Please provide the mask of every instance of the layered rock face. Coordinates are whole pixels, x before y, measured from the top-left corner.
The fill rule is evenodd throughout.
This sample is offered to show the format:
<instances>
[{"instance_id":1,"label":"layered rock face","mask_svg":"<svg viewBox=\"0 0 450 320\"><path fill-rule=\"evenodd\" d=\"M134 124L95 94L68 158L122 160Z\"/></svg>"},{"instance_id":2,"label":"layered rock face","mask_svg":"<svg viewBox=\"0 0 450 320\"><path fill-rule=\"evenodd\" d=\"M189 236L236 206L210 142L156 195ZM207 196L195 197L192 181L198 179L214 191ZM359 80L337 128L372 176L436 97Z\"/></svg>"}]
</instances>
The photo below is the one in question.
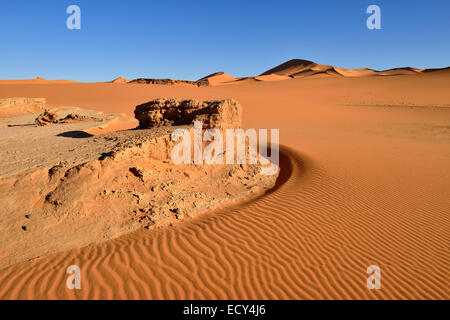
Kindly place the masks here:
<instances>
[{"instance_id":1,"label":"layered rock face","mask_svg":"<svg viewBox=\"0 0 450 320\"><path fill-rule=\"evenodd\" d=\"M176 125L191 125L196 121L202 121L204 129L213 128L217 128L221 129L230 128L240 128L242 119L242 106L236 101L232 99L205 101L202 102L194 100L172 99L160 98L162 99L156 99L136 107L135 112L135 116L139 123L139 128L144 129L156 127Z\"/></svg>"},{"instance_id":2,"label":"layered rock face","mask_svg":"<svg viewBox=\"0 0 450 320\"><path fill-rule=\"evenodd\" d=\"M46 102L46 98L9 98L5 99L0 99L0 118L5 117L10 117L17 116L29 113L34 113L39 112L45 109Z\"/></svg>"},{"instance_id":3,"label":"layered rock face","mask_svg":"<svg viewBox=\"0 0 450 320\"><path fill-rule=\"evenodd\" d=\"M196 86L198 87L203 86L207 86L208 84L203 82L193 81L183 80L163 79L162 79L141 78L133 80L132 80L127 83L136 84L146 84L167 85L183 85Z\"/></svg>"}]
</instances>

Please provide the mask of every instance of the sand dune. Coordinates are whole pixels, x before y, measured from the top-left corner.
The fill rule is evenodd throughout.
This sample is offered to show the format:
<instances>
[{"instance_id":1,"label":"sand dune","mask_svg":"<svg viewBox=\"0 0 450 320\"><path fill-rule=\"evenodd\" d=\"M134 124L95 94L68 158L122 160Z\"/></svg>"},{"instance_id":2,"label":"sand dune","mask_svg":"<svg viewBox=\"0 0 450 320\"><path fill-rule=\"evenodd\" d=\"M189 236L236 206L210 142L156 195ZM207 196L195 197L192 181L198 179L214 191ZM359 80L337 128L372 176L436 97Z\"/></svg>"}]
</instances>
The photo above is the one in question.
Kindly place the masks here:
<instances>
[{"instance_id":1,"label":"sand dune","mask_svg":"<svg viewBox=\"0 0 450 320\"><path fill-rule=\"evenodd\" d=\"M448 67L446 68L428 69L424 69L422 72L425 74L432 74L449 75L450 73L450 67Z\"/></svg>"},{"instance_id":2,"label":"sand dune","mask_svg":"<svg viewBox=\"0 0 450 320\"><path fill-rule=\"evenodd\" d=\"M448 203L450 195L450 92L450 78L446 70L433 72L389 77L352 77L340 76L308 77L286 81L258 81L249 78L231 86L197 87L189 86L89 84L71 85L0 85L0 98L16 96L44 97L53 105L72 105L110 113L123 112L132 115L136 105L160 96L205 99L236 98L244 107L244 125L248 128L280 128L281 172L275 188L255 200L210 212L175 226L154 231L141 230L103 243L44 257L0 270L0 298L131 299L247 299L448 299L450 225ZM82 290L68 291L65 286L67 265L78 264L82 271ZM373 264L380 266L382 273L382 289L370 291L366 288L367 267Z\"/></svg>"},{"instance_id":3,"label":"sand dune","mask_svg":"<svg viewBox=\"0 0 450 320\"><path fill-rule=\"evenodd\" d=\"M368 76L372 76L376 74L376 71L368 68L354 69L346 69L342 68L334 67L334 70L339 74L343 76L350 77L357 77Z\"/></svg>"},{"instance_id":4,"label":"sand dune","mask_svg":"<svg viewBox=\"0 0 450 320\"><path fill-rule=\"evenodd\" d=\"M143 78L131 80L120 77L110 82L113 83L147 84L170 85L214 86L222 85L239 84L246 82L268 81L269 82L300 78L312 77L317 78L331 76L356 77L383 76L417 75L428 73L446 73L450 68L426 69L421 69L409 67L396 68L379 71L368 68L348 69L329 65L319 64L308 60L296 59L292 59L273 68L264 72L258 76L250 76L237 78L222 72L217 72L204 77L196 81L164 79L145 79ZM33 80L15 81L14 83L46 83L48 81L38 78ZM8 81L2 83L13 83Z\"/></svg>"},{"instance_id":5,"label":"sand dune","mask_svg":"<svg viewBox=\"0 0 450 320\"><path fill-rule=\"evenodd\" d=\"M431 216L418 210L416 215L405 215L401 205L390 209L383 214L383 201L380 194L379 209L375 206L361 214L350 207L342 207L336 200L340 199L344 188L342 182L331 178L319 164L292 149L284 148L282 155L283 172L277 187L259 200L211 213L182 226L150 232L142 230L119 239L12 267L2 271L2 298L11 298L116 299L355 299L449 298L445 281L448 258L441 235L445 228L436 224L428 225L427 218L443 217L444 211L436 211ZM62 267L70 264L77 264L83 267L83 290L75 293L64 289L66 276ZM377 292L367 290L365 268L375 262L382 267L385 290ZM352 204L364 209L364 194ZM406 225L412 233L399 232L399 228ZM324 198L333 200L328 207L323 205ZM423 246L436 249L425 252ZM376 191L368 189L366 194ZM317 206L324 208L318 212Z\"/></svg>"},{"instance_id":6,"label":"sand dune","mask_svg":"<svg viewBox=\"0 0 450 320\"><path fill-rule=\"evenodd\" d=\"M262 75L278 74L279 75L290 76L296 73L297 73L311 69L311 67L316 65L314 62L306 60L298 59L293 59L279 65L261 74Z\"/></svg>"},{"instance_id":7,"label":"sand dune","mask_svg":"<svg viewBox=\"0 0 450 320\"><path fill-rule=\"evenodd\" d=\"M115 79L110 82L113 83L123 84L127 83L131 81L130 79L127 79L123 77L119 77Z\"/></svg>"},{"instance_id":8,"label":"sand dune","mask_svg":"<svg viewBox=\"0 0 450 320\"><path fill-rule=\"evenodd\" d=\"M403 67L405 68L395 68L383 71L379 71L375 74L380 75L385 75L389 76L398 75L402 75L415 74L420 73L424 71L424 69L420 69L408 67Z\"/></svg>"},{"instance_id":9,"label":"sand dune","mask_svg":"<svg viewBox=\"0 0 450 320\"><path fill-rule=\"evenodd\" d=\"M318 64L312 61L297 59L293 59L263 73L262 76L274 75L278 75L287 77L298 78L313 76L324 76L328 75L333 76L356 77L379 76L388 76L407 75L418 74L426 72L436 72L447 69L449 68L439 69L421 69L409 67L395 68L387 70L379 71L367 68L351 69L340 68L335 66Z\"/></svg>"},{"instance_id":10,"label":"sand dune","mask_svg":"<svg viewBox=\"0 0 450 320\"><path fill-rule=\"evenodd\" d=\"M223 72L218 72L213 74L212 74L200 79L196 82L203 82L207 84L208 85L213 86L226 83L235 81L237 79Z\"/></svg>"},{"instance_id":11,"label":"sand dune","mask_svg":"<svg viewBox=\"0 0 450 320\"><path fill-rule=\"evenodd\" d=\"M290 79L290 77L281 75L273 74L269 74L271 75L263 75L256 77L255 76L255 80L262 81L277 81L286 80Z\"/></svg>"},{"instance_id":12,"label":"sand dune","mask_svg":"<svg viewBox=\"0 0 450 320\"><path fill-rule=\"evenodd\" d=\"M47 80L40 77L38 77L33 79L19 80L0 80L0 84L58 84L79 83L79 82L68 80Z\"/></svg>"}]
</instances>

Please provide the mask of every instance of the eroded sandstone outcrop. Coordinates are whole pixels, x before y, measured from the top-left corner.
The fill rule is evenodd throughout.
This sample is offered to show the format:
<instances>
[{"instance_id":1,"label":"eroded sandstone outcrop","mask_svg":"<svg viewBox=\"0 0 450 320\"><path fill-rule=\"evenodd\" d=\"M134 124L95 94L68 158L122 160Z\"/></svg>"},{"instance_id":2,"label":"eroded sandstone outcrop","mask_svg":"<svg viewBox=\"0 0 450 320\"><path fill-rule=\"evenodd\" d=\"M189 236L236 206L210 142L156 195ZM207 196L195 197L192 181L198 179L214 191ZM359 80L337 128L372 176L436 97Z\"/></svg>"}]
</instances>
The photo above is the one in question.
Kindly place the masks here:
<instances>
[{"instance_id":1,"label":"eroded sandstone outcrop","mask_svg":"<svg viewBox=\"0 0 450 320\"><path fill-rule=\"evenodd\" d=\"M220 206L258 196L275 185L276 175L261 175L259 166L247 164L207 165L184 164L176 165L171 161L171 151L176 143L172 141L171 134L175 129L184 128L193 133L192 120L197 119L205 121L208 125L222 128L239 126L241 119L241 106L234 100L201 102L177 99L158 99L151 103L151 108L146 110L152 114L148 123L157 125L148 129L130 130L85 137L78 139L69 138L52 145L52 159L45 155L32 157L29 166L15 173L10 170L15 166L5 167L5 175L0 171L0 230L0 268L26 260L111 239L143 227L150 229L168 226ZM191 112L183 113L189 121L162 112L159 118L157 106L168 106L176 114L180 106ZM49 136L54 137L58 127L65 131L64 126L47 126L36 129L43 138L48 129ZM35 138L33 148L34 152L47 150ZM18 161L15 156L7 156L0 151L0 158ZM187 122L187 126L171 126ZM60 134L58 139L64 139L64 135Z\"/></svg>"},{"instance_id":2,"label":"eroded sandstone outcrop","mask_svg":"<svg viewBox=\"0 0 450 320\"><path fill-rule=\"evenodd\" d=\"M58 115L56 113L49 110L45 110L44 113L40 114L35 120L35 124L39 126L44 126L52 124L70 123L82 121L89 121L100 122L104 120L102 119L74 113L71 113L67 115L63 118L62 119L58 119Z\"/></svg>"},{"instance_id":3,"label":"eroded sandstone outcrop","mask_svg":"<svg viewBox=\"0 0 450 320\"><path fill-rule=\"evenodd\" d=\"M138 78L140 79L135 79L128 82L128 83L133 84L146 84L167 85L184 85L200 87L201 86L208 86L208 84L204 82L193 81L185 80L161 79L143 78Z\"/></svg>"},{"instance_id":4,"label":"eroded sandstone outcrop","mask_svg":"<svg viewBox=\"0 0 450 320\"><path fill-rule=\"evenodd\" d=\"M57 117L56 113L52 112L48 110L45 110L44 113L40 114L35 120L35 124L39 126L43 126L51 124L56 122L57 121Z\"/></svg>"},{"instance_id":5,"label":"eroded sandstone outcrop","mask_svg":"<svg viewBox=\"0 0 450 320\"><path fill-rule=\"evenodd\" d=\"M238 102L233 99L203 101L176 99L170 99L163 98L156 99L136 107L135 112L135 116L139 123L139 128L149 128L176 125L190 125L197 121L203 121L203 128L240 128L242 117L242 107Z\"/></svg>"},{"instance_id":6,"label":"eroded sandstone outcrop","mask_svg":"<svg viewBox=\"0 0 450 320\"><path fill-rule=\"evenodd\" d=\"M0 118L12 117L21 115L29 113L36 113L41 111L45 109L46 103L46 98L8 98L6 99L0 99Z\"/></svg>"}]
</instances>

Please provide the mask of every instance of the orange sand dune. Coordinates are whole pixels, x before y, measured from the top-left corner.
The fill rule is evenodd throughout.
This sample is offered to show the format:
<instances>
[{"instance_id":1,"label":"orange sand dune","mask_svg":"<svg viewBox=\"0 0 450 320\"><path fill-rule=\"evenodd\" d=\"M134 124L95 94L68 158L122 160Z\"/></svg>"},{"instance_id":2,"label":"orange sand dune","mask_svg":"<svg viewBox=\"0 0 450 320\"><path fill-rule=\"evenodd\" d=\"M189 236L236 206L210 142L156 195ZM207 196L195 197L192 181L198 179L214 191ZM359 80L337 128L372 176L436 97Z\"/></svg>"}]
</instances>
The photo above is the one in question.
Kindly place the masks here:
<instances>
[{"instance_id":1,"label":"orange sand dune","mask_svg":"<svg viewBox=\"0 0 450 320\"><path fill-rule=\"evenodd\" d=\"M449 75L450 73L450 67L445 68L429 69L426 69L422 71L425 75L425 73L431 74L430 73L442 75Z\"/></svg>"},{"instance_id":2,"label":"orange sand dune","mask_svg":"<svg viewBox=\"0 0 450 320\"><path fill-rule=\"evenodd\" d=\"M244 81L232 86L201 87L150 85L82 84L78 85L0 85L0 98L19 96L43 97L54 106L69 105L99 110L110 113L125 112L131 116L136 105L158 97L176 97L206 99L235 98L243 105L245 128L280 128L281 158L281 173L275 189L256 200L206 214L173 227L153 231L141 230L111 241L41 258L0 270L0 299L29 298L50 299L58 298L71 299L223 299L449 299L449 262L450 222L449 218L450 178L450 76L446 73L433 72L425 74L384 77L309 77L287 81ZM82 290L66 290L66 268L74 263L82 270ZM381 268L382 290L368 290L366 268L374 264Z\"/></svg>"},{"instance_id":3,"label":"orange sand dune","mask_svg":"<svg viewBox=\"0 0 450 320\"><path fill-rule=\"evenodd\" d=\"M334 76L355 77L378 76L410 75L415 74L419 74L425 72L439 72L443 70L447 70L450 68L438 69L420 69L408 67L390 69L382 71L377 71L369 68L349 69L341 68L328 65L317 64L311 61L298 59L293 59L282 64L263 73L262 76L274 75L287 76L294 78L301 78L311 76L324 76L329 75Z\"/></svg>"},{"instance_id":4,"label":"orange sand dune","mask_svg":"<svg viewBox=\"0 0 450 320\"><path fill-rule=\"evenodd\" d=\"M223 72L219 72L212 74L205 77L197 81L200 82L204 82L211 86L227 83L232 82L236 80L237 79Z\"/></svg>"},{"instance_id":5,"label":"orange sand dune","mask_svg":"<svg viewBox=\"0 0 450 320\"><path fill-rule=\"evenodd\" d=\"M287 77L298 78L309 76L332 75L341 75L333 66L329 65L324 65L315 63L311 61L298 59L293 59L282 64L263 73L261 76L266 77L264 76L274 75Z\"/></svg>"},{"instance_id":6,"label":"orange sand dune","mask_svg":"<svg viewBox=\"0 0 450 320\"><path fill-rule=\"evenodd\" d=\"M371 76L376 74L376 71L368 68L354 69L346 69L342 68L334 67L334 70L339 74L343 76L350 77L356 77L367 76Z\"/></svg>"},{"instance_id":7,"label":"orange sand dune","mask_svg":"<svg viewBox=\"0 0 450 320\"><path fill-rule=\"evenodd\" d=\"M0 84L51 84L49 83L56 84L60 84L79 83L79 82L68 80L48 80L38 77L34 79L18 80L0 80Z\"/></svg>"},{"instance_id":8,"label":"orange sand dune","mask_svg":"<svg viewBox=\"0 0 450 320\"><path fill-rule=\"evenodd\" d=\"M419 73L423 71L423 69L420 69L408 67L403 67L405 68L395 68L383 71L379 71L378 70L377 75L401 75L414 74Z\"/></svg>"},{"instance_id":9,"label":"orange sand dune","mask_svg":"<svg viewBox=\"0 0 450 320\"><path fill-rule=\"evenodd\" d=\"M277 81L291 79L290 77L281 75L273 74L269 74L271 75L262 75L254 78L257 80L260 81Z\"/></svg>"},{"instance_id":10,"label":"orange sand dune","mask_svg":"<svg viewBox=\"0 0 450 320\"><path fill-rule=\"evenodd\" d=\"M311 61L298 59L294 59L286 62L267 71L261 74L262 75L278 74L279 75L290 76L300 72L301 72L312 69L310 68L317 65L317 64Z\"/></svg>"},{"instance_id":11,"label":"orange sand dune","mask_svg":"<svg viewBox=\"0 0 450 320\"><path fill-rule=\"evenodd\" d=\"M110 82L112 83L116 83L123 84L127 83L131 81L130 79L127 79L123 77L119 77Z\"/></svg>"}]
</instances>

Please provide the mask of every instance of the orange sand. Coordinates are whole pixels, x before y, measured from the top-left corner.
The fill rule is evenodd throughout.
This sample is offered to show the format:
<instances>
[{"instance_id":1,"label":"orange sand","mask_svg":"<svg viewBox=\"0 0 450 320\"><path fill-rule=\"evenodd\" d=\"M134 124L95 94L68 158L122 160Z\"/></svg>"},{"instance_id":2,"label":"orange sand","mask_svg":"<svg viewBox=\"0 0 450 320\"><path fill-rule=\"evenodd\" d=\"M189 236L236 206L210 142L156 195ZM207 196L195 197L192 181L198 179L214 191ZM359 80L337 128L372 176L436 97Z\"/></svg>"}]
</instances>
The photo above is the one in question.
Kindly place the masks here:
<instances>
[{"instance_id":1,"label":"orange sand","mask_svg":"<svg viewBox=\"0 0 450 320\"><path fill-rule=\"evenodd\" d=\"M0 84L61 84L80 83L75 81L67 80L48 80L38 77L34 79L18 80L0 80Z\"/></svg>"},{"instance_id":2,"label":"orange sand","mask_svg":"<svg viewBox=\"0 0 450 320\"><path fill-rule=\"evenodd\" d=\"M52 106L67 105L99 110L109 113L122 112L132 115L135 106L157 97L177 97L203 99L236 98L244 107L244 127L280 128L281 158L281 174L275 189L257 200L212 212L173 227L153 231L141 230L114 240L16 265L0 271L0 299L81 299L217 299L449 299L450 183L450 75L444 72L382 77L312 77L273 82L242 82L231 86L197 87L179 86L98 84L0 84L0 97L45 97ZM66 290L66 268L72 264L80 265L82 272L82 290ZM371 290L366 288L366 268L373 263L381 268L382 290Z\"/></svg>"}]
</instances>

